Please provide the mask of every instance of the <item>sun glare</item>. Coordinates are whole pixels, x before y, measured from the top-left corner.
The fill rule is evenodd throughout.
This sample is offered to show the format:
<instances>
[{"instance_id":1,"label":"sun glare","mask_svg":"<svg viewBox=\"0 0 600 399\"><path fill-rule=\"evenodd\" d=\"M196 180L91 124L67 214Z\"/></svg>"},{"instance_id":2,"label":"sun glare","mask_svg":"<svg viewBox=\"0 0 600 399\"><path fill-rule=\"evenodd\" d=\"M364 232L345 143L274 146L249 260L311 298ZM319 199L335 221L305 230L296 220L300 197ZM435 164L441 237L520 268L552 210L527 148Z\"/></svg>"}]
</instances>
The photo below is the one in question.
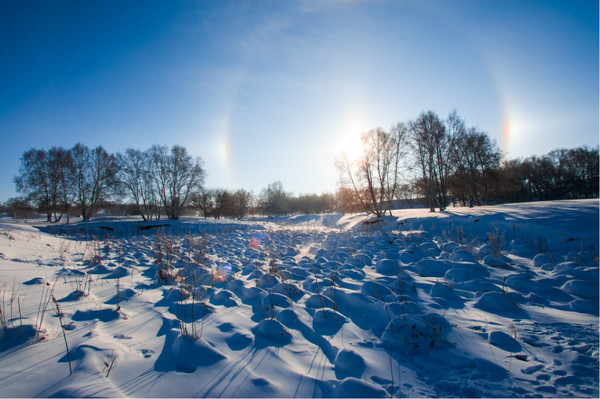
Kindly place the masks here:
<instances>
[{"instance_id":1,"label":"sun glare","mask_svg":"<svg viewBox=\"0 0 600 399\"><path fill-rule=\"evenodd\" d=\"M348 125L338 139L337 152L339 154L345 154L349 160L354 160L358 159L362 152L362 148L361 133L365 130L361 124L356 121L351 121Z\"/></svg>"}]
</instances>

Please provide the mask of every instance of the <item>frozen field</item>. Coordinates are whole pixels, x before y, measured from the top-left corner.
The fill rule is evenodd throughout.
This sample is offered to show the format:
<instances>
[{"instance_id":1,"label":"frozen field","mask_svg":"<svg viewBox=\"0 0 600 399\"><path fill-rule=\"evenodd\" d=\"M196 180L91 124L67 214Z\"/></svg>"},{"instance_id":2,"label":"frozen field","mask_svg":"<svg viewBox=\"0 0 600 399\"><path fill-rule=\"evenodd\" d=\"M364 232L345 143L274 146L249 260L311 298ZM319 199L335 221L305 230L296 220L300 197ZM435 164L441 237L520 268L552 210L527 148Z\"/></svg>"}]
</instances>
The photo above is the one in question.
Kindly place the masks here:
<instances>
[{"instance_id":1,"label":"frozen field","mask_svg":"<svg viewBox=\"0 0 600 399\"><path fill-rule=\"evenodd\" d=\"M432 397L539 397L556 396L599 397L598 261L598 200L575 200L469 208L451 208L445 213L430 214L425 210L402 210L378 220L366 215L316 215L242 221L214 221L194 218L145 224L135 219L99 218L90 222L55 225L0 219L0 396L265 397Z\"/></svg>"}]
</instances>

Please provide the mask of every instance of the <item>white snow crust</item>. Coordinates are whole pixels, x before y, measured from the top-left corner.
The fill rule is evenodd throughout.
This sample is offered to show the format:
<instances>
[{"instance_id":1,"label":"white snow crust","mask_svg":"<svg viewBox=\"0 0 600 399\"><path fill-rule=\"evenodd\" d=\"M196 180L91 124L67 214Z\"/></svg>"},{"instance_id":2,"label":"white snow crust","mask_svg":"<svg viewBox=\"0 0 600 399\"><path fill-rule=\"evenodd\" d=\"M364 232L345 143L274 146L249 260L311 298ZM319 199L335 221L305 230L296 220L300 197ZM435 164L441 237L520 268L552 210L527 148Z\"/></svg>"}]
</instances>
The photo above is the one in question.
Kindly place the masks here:
<instances>
[{"instance_id":1,"label":"white snow crust","mask_svg":"<svg viewBox=\"0 0 600 399\"><path fill-rule=\"evenodd\" d=\"M132 218L102 217L86 223L48 224L38 220L20 221L0 218L0 397L445 397L599 397L598 199L513 204L475 208L449 208L447 212L431 213L424 209L398 210L380 219L365 214L317 215L215 221L196 218L144 223Z\"/></svg>"}]
</instances>

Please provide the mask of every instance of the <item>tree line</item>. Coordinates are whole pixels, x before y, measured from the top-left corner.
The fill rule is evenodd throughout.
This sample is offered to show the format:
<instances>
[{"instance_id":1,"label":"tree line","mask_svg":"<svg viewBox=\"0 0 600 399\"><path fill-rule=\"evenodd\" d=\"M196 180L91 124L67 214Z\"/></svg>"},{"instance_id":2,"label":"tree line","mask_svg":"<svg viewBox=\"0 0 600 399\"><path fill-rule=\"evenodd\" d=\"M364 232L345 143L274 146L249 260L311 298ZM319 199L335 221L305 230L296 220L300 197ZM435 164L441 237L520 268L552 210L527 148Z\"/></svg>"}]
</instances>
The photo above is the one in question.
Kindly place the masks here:
<instances>
[{"instance_id":1,"label":"tree line","mask_svg":"<svg viewBox=\"0 0 600 399\"><path fill-rule=\"evenodd\" d=\"M251 214L278 216L297 213L308 214L332 212L370 212L379 217L395 208L411 206L426 206L432 211L446 209L449 205L478 206L483 204L542 200L599 197L599 148L582 147L556 150L541 156L533 156L523 159L506 159L497 145L487 133L475 127L468 127L455 110L444 120L432 111L426 111L413 120L399 123L387 130L376 128L362 134L362 151L358 159L351 160L342 153L335 162L339 172L339 184L336 193L294 195L286 192L281 181L272 182L257 195L242 189L234 190L204 188L205 171L200 157L194 157L182 146L154 145L145 150L130 148L112 155L101 146L92 149L80 143L69 149L54 147L48 150L34 148L22 154L19 174L13 179L20 197L11 199L4 205L21 215L28 215L34 210L44 212L49 222L56 222L75 213L87 221L100 208L119 207L122 213L140 215L144 221L158 220L162 217L178 220L184 211L201 212L204 217L243 218Z\"/></svg>"},{"instance_id":2,"label":"tree line","mask_svg":"<svg viewBox=\"0 0 600 399\"><path fill-rule=\"evenodd\" d=\"M355 160L350 160L343 153L336 162L340 177L339 201L345 209L367 211L379 217L397 206L397 200L421 199L430 211L445 210L450 203L471 206L493 203L556 199L598 197L599 165L598 148L593 149L586 147L556 150L542 156L534 156L524 159L506 159L497 145L487 133L475 127L468 127L455 110L444 120L431 110L420 114L416 119L397 124L387 131L379 127L362 134L362 154Z\"/></svg>"},{"instance_id":3,"label":"tree line","mask_svg":"<svg viewBox=\"0 0 600 399\"><path fill-rule=\"evenodd\" d=\"M204 187L205 172L201 158L191 156L184 147L177 145L170 148L156 144L145 150L129 148L122 152L110 154L101 146L91 149L80 143L69 149L54 147L49 150L31 148L22 155L19 173L14 179L17 190L23 197L10 199L5 205L16 215L31 216L35 209L45 213L48 222L57 222L74 213L86 221L101 208L121 208L120 213L140 215L144 221L160 220L162 216L177 220L185 210L199 210L206 217L244 218L249 214L259 214L278 216L293 213L325 213L337 209L333 194L295 196L284 191L282 183L278 181L272 183L257 196L245 190L208 189Z\"/></svg>"},{"instance_id":4,"label":"tree line","mask_svg":"<svg viewBox=\"0 0 600 399\"><path fill-rule=\"evenodd\" d=\"M250 214L260 214L270 216L279 216L291 214L313 214L333 212L338 209L335 195L327 193L321 194L304 194L296 196L285 191L280 181L275 181L262 190L257 196L252 193L242 189L233 191L221 189L208 189L202 190L194 195L191 201L191 208L201 210L204 216L218 218L225 217L242 219Z\"/></svg>"},{"instance_id":5,"label":"tree line","mask_svg":"<svg viewBox=\"0 0 600 399\"><path fill-rule=\"evenodd\" d=\"M190 197L200 190L204 181L205 174L200 157L191 156L184 147L176 145L169 149L165 146L155 145L144 151L129 148L124 153L110 154L101 146L91 149L80 143L69 149L54 147L49 150L32 149L23 153L19 174L14 179L17 191L25 196L20 202L30 203L45 213L49 222L59 222L64 215L69 216L70 210L75 206L83 220L89 220L97 209L111 201L130 201L134 206L136 212L146 221L158 219L162 213L170 219L178 219Z\"/></svg>"}]
</instances>

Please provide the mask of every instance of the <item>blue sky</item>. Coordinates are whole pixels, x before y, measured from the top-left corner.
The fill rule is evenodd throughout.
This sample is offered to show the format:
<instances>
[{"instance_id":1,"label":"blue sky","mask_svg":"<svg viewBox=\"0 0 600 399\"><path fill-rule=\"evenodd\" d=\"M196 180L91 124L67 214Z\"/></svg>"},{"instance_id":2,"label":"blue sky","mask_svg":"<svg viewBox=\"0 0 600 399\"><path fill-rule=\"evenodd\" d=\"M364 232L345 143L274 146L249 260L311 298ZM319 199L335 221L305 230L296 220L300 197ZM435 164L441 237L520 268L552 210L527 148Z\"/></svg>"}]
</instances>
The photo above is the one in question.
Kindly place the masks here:
<instances>
[{"instance_id":1,"label":"blue sky","mask_svg":"<svg viewBox=\"0 0 600 399\"><path fill-rule=\"evenodd\" d=\"M129 147L144 149L153 144L180 144L204 160L207 187L250 189L256 194L274 180L280 180L286 190L297 194L334 192L338 178L333 161L342 149L350 150L360 131L414 119L421 111L432 110L444 118L454 109L471 125L488 132L512 158L583 145L598 146L598 1L505 0L403 1L307 1L2 1L0 9L0 202L16 195L12 179L18 172L21 154L30 148L71 147L79 141L91 147L101 145L113 153Z\"/></svg>"}]
</instances>

